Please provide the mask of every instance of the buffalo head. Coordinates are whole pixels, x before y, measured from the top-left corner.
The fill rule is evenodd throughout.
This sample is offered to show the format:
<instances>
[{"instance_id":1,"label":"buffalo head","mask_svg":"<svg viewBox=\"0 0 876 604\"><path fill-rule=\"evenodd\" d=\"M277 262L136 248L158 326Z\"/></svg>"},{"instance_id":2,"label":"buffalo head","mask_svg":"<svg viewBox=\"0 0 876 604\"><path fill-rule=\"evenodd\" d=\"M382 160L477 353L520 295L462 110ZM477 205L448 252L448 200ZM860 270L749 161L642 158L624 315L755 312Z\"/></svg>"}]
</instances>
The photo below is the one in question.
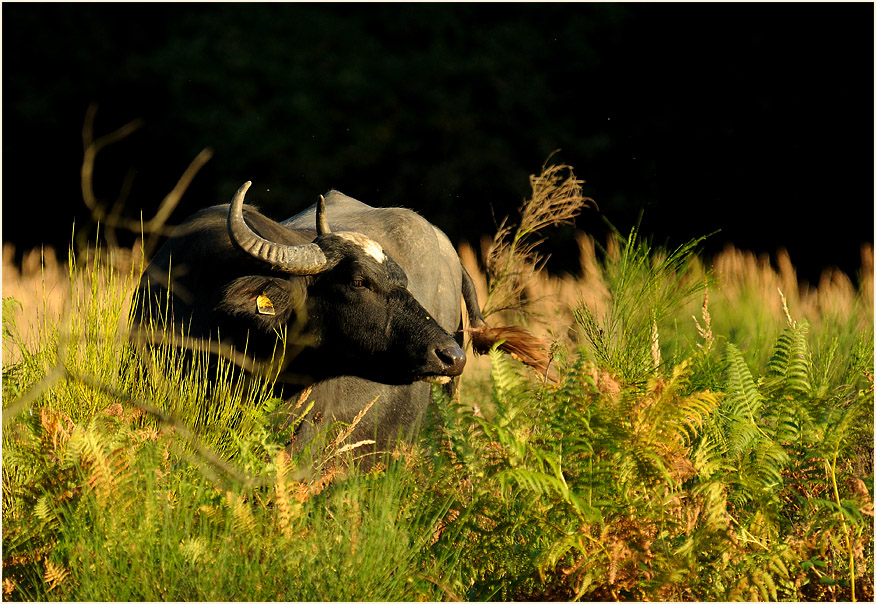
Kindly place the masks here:
<instances>
[{"instance_id":1,"label":"buffalo head","mask_svg":"<svg viewBox=\"0 0 876 604\"><path fill-rule=\"evenodd\" d=\"M138 322L165 300L170 300L172 323L190 330L188 336L230 344L258 362L273 356L280 334L286 334L283 379L304 384L335 376L351 375L390 384L402 384L422 380L446 381L462 372L466 358L456 340L438 324L408 290L406 274L375 240L356 232L330 232L322 199L319 203L314 231L287 228L243 204L250 182L239 188L227 210L221 205L201 212L185 222L158 253L141 280Z\"/></svg>"}]
</instances>

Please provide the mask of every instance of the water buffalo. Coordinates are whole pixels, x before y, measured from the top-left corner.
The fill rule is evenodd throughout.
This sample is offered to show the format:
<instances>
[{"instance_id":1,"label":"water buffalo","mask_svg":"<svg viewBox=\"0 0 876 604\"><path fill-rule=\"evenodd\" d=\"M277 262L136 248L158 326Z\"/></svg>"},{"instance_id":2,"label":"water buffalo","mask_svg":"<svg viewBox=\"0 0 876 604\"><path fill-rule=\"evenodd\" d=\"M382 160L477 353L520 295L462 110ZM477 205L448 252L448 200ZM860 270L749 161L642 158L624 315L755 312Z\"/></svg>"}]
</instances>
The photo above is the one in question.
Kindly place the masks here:
<instances>
[{"instance_id":1,"label":"water buffalo","mask_svg":"<svg viewBox=\"0 0 876 604\"><path fill-rule=\"evenodd\" d=\"M519 328L489 328L483 320L472 283L446 235L415 212L400 208L374 208L333 190L318 203L284 222L274 221L242 202L250 183L243 184L230 204L204 209L181 224L155 256L141 278L134 325L141 325L167 312L168 324L196 339L215 341L239 351L246 349L246 358L275 368L284 387L284 396L293 399L308 385L314 406L297 428L296 444L309 443L325 422L350 422L370 402L377 399L350 439L375 439L375 450L382 450L399 435L411 436L416 430L431 399L429 381L447 383L460 374L466 361L462 346L462 301L466 305L473 345L477 352L487 351L496 341L536 366L546 362L534 339ZM285 330L285 350L277 356L278 334Z\"/></svg>"}]
</instances>

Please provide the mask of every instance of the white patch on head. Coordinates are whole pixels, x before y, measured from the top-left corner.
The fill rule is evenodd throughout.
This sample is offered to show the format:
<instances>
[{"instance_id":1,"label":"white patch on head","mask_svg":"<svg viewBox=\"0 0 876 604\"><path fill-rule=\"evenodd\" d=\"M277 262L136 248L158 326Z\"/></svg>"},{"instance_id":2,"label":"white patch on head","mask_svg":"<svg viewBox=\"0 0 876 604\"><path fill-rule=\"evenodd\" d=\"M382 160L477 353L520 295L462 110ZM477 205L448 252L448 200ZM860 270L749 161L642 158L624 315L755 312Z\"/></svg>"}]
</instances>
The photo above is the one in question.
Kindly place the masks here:
<instances>
[{"instance_id":1,"label":"white patch on head","mask_svg":"<svg viewBox=\"0 0 876 604\"><path fill-rule=\"evenodd\" d=\"M336 235L361 247L365 253L373 258L379 263L384 263L386 256L381 245L372 239L360 233L352 232L338 232Z\"/></svg>"}]
</instances>

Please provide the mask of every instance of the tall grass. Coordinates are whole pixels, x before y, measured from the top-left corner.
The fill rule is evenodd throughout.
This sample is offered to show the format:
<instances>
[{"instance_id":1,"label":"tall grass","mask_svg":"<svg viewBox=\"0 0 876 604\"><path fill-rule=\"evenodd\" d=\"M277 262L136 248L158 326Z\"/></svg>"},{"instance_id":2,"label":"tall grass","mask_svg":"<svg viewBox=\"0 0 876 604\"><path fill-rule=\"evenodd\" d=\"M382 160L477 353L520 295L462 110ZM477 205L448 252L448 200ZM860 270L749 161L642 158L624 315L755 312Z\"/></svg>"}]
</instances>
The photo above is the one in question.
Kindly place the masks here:
<instances>
[{"instance_id":1,"label":"tall grass","mask_svg":"<svg viewBox=\"0 0 876 604\"><path fill-rule=\"evenodd\" d=\"M17 599L164 600L266 599L319 600L383 599L388 600L434 599L440 589L414 555L426 547L434 518L410 504L412 486L388 469L380 482L366 476L348 478L340 490L332 486L340 470L332 466L309 483L293 480L297 462L283 448L289 436L279 429L284 416L267 380L244 386L242 376L226 362L213 363L204 355L185 356L172 347L159 346L136 355L125 335L130 324L128 301L139 273L120 274L98 255L86 266L69 265L68 292L59 313L42 321L36 341L24 338L16 303L8 300L4 321L6 345L20 355L17 363L4 364L3 503L5 594ZM323 459L341 459L349 430L340 430Z\"/></svg>"},{"instance_id":2,"label":"tall grass","mask_svg":"<svg viewBox=\"0 0 876 604\"><path fill-rule=\"evenodd\" d=\"M815 289L798 286L790 261L780 254L777 267L730 247L706 264L692 243L673 251L657 250L634 233L605 242L604 254L588 237L580 236L583 275L559 277L506 269L515 252L493 255L492 274L513 283L509 290L482 272L470 247L459 250L485 301L495 291L494 311L524 306L530 327L553 341L554 384L498 351L472 361L454 397L437 388L420 442L400 447L366 474L336 462L351 453L347 426L334 426L321 471L299 480L301 460L289 454L281 415L292 405L274 397L269 379L246 388L230 364L204 362L160 346L144 359L127 339L131 296L142 262L98 251L60 268L47 252L36 273L4 270L3 345L3 594L13 600L486 600L490 599L849 600L873 599L873 327L872 250L865 250L858 287L842 274L829 273ZM533 204L575 193L575 177L557 178L556 171L534 182ZM520 270L539 264L530 253L517 257ZM514 229L502 231L499 241L515 241Z\"/></svg>"}]
</instances>

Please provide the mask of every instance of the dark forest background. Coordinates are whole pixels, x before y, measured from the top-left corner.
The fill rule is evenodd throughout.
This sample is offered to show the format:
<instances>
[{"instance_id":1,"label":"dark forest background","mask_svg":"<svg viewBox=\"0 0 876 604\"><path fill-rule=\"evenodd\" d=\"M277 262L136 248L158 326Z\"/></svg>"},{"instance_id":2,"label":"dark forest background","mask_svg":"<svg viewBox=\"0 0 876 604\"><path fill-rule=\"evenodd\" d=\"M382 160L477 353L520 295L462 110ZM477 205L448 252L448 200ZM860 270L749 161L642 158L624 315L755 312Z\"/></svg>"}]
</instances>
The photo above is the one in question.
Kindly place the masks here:
<instances>
[{"instance_id":1,"label":"dark forest background","mask_svg":"<svg viewBox=\"0 0 876 604\"><path fill-rule=\"evenodd\" d=\"M873 240L874 185L873 4L162 4L2 4L3 133L2 236L20 249L44 243L65 249L75 219L78 230L91 229L80 192L81 128L89 104L98 104L95 135L105 134L138 117L144 125L126 140L104 150L97 160L95 187L99 198L114 200L129 173L135 175L125 213L150 216L198 151L209 146L215 154L195 179L170 222L179 222L198 208L228 201L242 181L254 181L248 198L277 219L287 218L333 187L372 205L399 205L417 209L459 242L495 232L495 222L514 212L529 192L528 174L537 173L547 158L572 165L606 218L624 233L641 217L641 228L657 244L675 245L720 229L705 245L707 253L728 243L768 254L787 247L801 277L815 283L823 267L835 264L853 275L860 265L860 245ZM551 234L552 269L575 270L574 231L570 228ZM581 217L576 226L604 238L606 223L595 212Z\"/></svg>"}]
</instances>

